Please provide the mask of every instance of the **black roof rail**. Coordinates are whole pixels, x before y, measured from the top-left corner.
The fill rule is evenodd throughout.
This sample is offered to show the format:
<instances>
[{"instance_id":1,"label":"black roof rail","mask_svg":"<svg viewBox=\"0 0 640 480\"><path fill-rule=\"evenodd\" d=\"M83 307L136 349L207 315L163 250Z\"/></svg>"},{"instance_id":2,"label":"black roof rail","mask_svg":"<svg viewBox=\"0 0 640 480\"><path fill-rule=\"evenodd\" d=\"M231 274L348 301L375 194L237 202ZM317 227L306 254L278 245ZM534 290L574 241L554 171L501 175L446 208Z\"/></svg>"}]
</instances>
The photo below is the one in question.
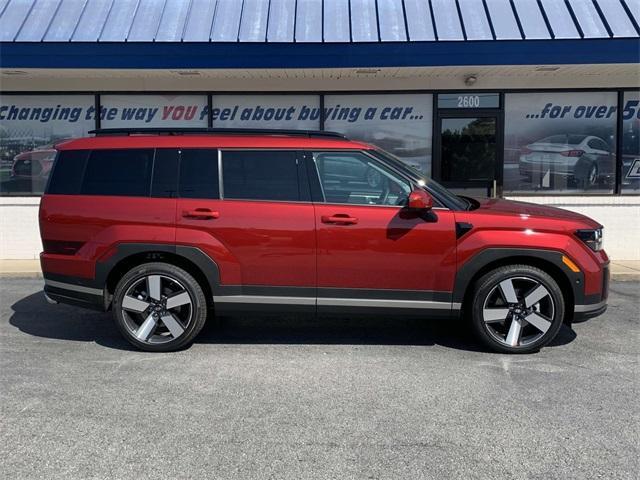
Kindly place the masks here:
<instances>
[{"instance_id":1,"label":"black roof rail","mask_svg":"<svg viewBox=\"0 0 640 480\"><path fill-rule=\"evenodd\" d=\"M337 132L312 130L276 129L242 128L217 128L195 127L176 128L168 127L153 127L137 128L103 128L91 130L88 133L98 136L119 135L131 135L148 134L171 135L198 134L250 135L283 135L313 137L321 137L347 139L345 135Z\"/></svg>"}]
</instances>

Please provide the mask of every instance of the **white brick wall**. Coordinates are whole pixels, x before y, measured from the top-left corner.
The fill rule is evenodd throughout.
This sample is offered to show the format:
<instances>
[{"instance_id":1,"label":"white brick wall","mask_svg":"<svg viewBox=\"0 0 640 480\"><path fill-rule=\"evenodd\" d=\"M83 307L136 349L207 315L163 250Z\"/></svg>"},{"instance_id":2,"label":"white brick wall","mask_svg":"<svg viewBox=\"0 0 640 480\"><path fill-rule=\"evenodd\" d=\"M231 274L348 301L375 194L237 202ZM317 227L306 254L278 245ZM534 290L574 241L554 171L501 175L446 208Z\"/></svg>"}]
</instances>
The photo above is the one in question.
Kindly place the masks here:
<instances>
[{"instance_id":1,"label":"white brick wall","mask_svg":"<svg viewBox=\"0 0 640 480\"><path fill-rule=\"evenodd\" d=\"M610 257L615 260L640 260L640 196L613 196L591 197L587 196L577 197L512 197L516 200L551 205L582 213L594 219L605 226L605 248ZM38 214L39 198L24 198L0 197L0 259L37 259L41 248L38 226Z\"/></svg>"},{"instance_id":2,"label":"white brick wall","mask_svg":"<svg viewBox=\"0 0 640 480\"><path fill-rule=\"evenodd\" d=\"M0 259L37 259L42 248L39 235L38 220L39 197L0 197Z\"/></svg>"},{"instance_id":3,"label":"white brick wall","mask_svg":"<svg viewBox=\"0 0 640 480\"><path fill-rule=\"evenodd\" d=\"M511 199L521 201L550 205L581 213L595 220L604 226L604 247L610 258L616 260L640 260L640 196L605 196L591 197L587 196L575 197L512 197Z\"/></svg>"}]
</instances>

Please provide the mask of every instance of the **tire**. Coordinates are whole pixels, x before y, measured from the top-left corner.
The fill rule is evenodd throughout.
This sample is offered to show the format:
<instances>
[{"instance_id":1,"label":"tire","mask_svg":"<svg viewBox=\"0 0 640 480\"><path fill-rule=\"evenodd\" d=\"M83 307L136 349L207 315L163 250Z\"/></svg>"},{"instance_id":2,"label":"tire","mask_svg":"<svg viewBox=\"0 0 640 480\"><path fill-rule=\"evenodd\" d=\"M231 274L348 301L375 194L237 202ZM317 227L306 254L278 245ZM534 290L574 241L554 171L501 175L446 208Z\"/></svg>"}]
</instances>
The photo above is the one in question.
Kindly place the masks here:
<instances>
[{"instance_id":1,"label":"tire","mask_svg":"<svg viewBox=\"0 0 640 480\"><path fill-rule=\"evenodd\" d=\"M127 272L121 279L115 289L112 307L114 320L122 335L133 345L142 350L156 352L176 351L190 345L203 328L208 312L206 297L201 286L188 272L174 265L159 262L139 265Z\"/></svg>"},{"instance_id":2,"label":"tire","mask_svg":"<svg viewBox=\"0 0 640 480\"><path fill-rule=\"evenodd\" d=\"M471 311L471 320L474 331L480 340L493 351L504 353L530 353L538 350L549 343L557 334L562 325L565 311L565 304L561 289L553 278L541 269L527 265L511 265L498 268L484 275L475 283Z\"/></svg>"}]
</instances>

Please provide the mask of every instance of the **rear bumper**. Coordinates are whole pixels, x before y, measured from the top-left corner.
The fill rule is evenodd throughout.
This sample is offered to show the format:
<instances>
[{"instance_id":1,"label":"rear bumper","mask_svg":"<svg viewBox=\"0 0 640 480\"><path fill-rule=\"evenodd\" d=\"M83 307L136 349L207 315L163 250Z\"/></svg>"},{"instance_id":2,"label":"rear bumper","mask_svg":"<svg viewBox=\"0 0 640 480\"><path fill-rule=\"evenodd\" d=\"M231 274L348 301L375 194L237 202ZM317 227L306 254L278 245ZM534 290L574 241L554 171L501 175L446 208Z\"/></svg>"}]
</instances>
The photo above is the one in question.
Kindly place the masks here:
<instances>
[{"instance_id":1,"label":"rear bumper","mask_svg":"<svg viewBox=\"0 0 640 480\"><path fill-rule=\"evenodd\" d=\"M45 273L44 282L45 282L44 291L45 297L49 303L62 303L102 311L106 311L106 304L104 290L82 285L69 280L65 281L56 280L48 278Z\"/></svg>"},{"instance_id":2,"label":"rear bumper","mask_svg":"<svg viewBox=\"0 0 640 480\"><path fill-rule=\"evenodd\" d=\"M520 161L519 166L519 171L521 175L532 175L534 174L543 175L548 169L552 175L563 176L569 177L574 176L575 169L575 165L568 164L554 163L545 164L544 166L540 163Z\"/></svg>"}]
</instances>

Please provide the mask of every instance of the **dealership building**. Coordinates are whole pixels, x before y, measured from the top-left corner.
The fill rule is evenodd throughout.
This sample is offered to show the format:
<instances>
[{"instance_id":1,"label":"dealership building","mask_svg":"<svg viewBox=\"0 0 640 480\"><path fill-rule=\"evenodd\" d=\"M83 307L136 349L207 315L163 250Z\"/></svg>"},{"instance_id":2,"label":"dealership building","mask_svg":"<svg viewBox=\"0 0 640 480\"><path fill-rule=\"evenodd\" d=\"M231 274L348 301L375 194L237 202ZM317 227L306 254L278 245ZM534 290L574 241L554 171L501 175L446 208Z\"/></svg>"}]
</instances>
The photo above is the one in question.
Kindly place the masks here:
<instances>
[{"instance_id":1,"label":"dealership building","mask_svg":"<svg viewBox=\"0 0 640 480\"><path fill-rule=\"evenodd\" d=\"M86 135L95 128L188 127L313 129L337 131L381 147L455 191L467 195L500 197L558 206L589 215L605 226L605 247L613 259L640 261L640 0L0 0L0 259L36 258L41 248L37 224L38 205L59 140Z\"/></svg>"}]
</instances>

